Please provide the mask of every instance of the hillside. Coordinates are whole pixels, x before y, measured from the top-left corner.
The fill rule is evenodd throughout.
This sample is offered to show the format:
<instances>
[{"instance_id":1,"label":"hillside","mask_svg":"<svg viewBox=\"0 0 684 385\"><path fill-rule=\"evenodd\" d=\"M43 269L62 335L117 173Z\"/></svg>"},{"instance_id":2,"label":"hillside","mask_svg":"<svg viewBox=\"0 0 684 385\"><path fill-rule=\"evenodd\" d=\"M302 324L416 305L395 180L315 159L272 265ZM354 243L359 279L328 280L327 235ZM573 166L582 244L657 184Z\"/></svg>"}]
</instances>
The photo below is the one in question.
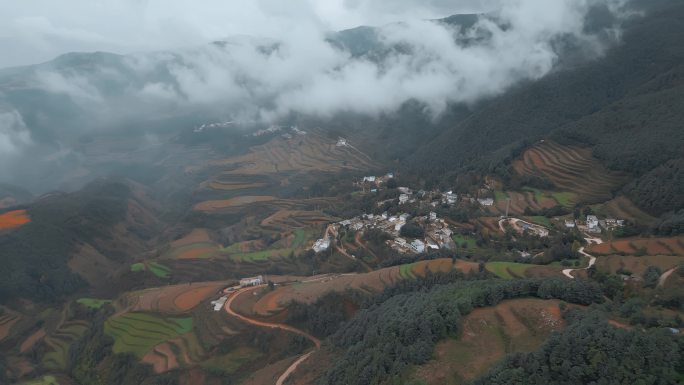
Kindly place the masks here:
<instances>
[{"instance_id":1,"label":"hillside","mask_svg":"<svg viewBox=\"0 0 684 385\"><path fill-rule=\"evenodd\" d=\"M639 176L675 157L681 156L681 146L684 141L684 132L680 126L684 109L683 88L684 50L679 42L684 40L684 26L679 22L684 14L684 4L671 1L661 3L662 8L644 17L632 20L625 27L621 44L609 50L604 58L560 70L536 82L522 85L500 97L475 107L471 115L462 121L458 121L421 147L405 161L406 167L418 173L435 176L457 172L472 167L485 171L494 171L503 176L510 175L509 163L528 146L541 139L552 137L561 144L574 144L592 148L592 154L607 167Z\"/></svg>"},{"instance_id":2,"label":"hillside","mask_svg":"<svg viewBox=\"0 0 684 385\"><path fill-rule=\"evenodd\" d=\"M112 268L144 250L145 244L153 235L158 222L153 211L154 207L145 197L141 188L132 183L112 180L101 180L92 183L79 192L68 194L58 193L45 196L24 208L30 221L22 226L0 233L0 244L4 261L0 269L0 301L6 301L19 296L35 300L51 300L73 292L85 286L87 281L97 285L106 285Z\"/></svg>"}]
</instances>

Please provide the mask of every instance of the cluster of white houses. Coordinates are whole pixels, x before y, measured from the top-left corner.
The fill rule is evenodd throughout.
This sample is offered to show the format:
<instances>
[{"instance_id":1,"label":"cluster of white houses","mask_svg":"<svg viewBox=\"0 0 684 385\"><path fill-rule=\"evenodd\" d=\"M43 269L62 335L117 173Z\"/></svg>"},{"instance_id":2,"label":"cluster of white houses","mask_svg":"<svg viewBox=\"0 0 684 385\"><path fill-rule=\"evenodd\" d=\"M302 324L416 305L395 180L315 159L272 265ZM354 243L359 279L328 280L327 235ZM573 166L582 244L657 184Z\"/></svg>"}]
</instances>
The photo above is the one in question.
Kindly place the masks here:
<instances>
[{"instance_id":1,"label":"cluster of white houses","mask_svg":"<svg viewBox=\"0 0 684 385\"><path fill-rule=\"evenodd\" d=\"M418 217L413 220L424 230L425 236L420 239L408 240L400 236L400 231L410 218L409 214L390 215L386 212L380 215L366 214L339 222L333 225L346 228L352 231L363 231L369 229L378 229L390 235L392 239L387 241L389 246L403 253L422 253L428 250L437 250L441 248L453 249L455 245L452 236L453 232L445 221L437 217L436 213L432 212L427 216ZM326 251L330 246L332 241L326 232L326 236L316 241L312 248L316 252Z\"/></svg>"},{"instance_id":2,"label":"cluster of white houses","mask_svg":"<svg viewBox=\"0 0 684 385\"><path fill-rule=\"evenodd\" d=\"M587 215L584 224L580 221L574 220L566 220L564 225L568 228L573 228L577 227L579 230L584 231L590 233L601 233L603 229L608 230L612 230L616 228L622 227L625 225L625 221L621 219L617 219L611 218L600 219L595 215Z\"/></svg>"}]
</instances>

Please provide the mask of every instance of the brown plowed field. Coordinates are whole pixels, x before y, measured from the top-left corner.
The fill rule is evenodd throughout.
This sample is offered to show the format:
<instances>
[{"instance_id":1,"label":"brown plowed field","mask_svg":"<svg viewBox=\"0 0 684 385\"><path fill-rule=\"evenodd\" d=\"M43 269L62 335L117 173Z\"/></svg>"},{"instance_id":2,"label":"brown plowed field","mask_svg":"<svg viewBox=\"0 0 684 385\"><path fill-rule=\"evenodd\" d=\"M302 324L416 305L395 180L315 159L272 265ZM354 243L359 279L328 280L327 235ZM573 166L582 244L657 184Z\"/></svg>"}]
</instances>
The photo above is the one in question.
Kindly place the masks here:
<instances>
[{"instance_id":1,"label":"brown plowed field","mask_svg":"<svg viewBox=\"0 0 684 385\"><path fill-rule=\"evenodd\" d=\"M684 237L680 237L664 238L636 238L624 239L605 243L598 245L594 244L588 249L592 253L603 255L607 255L619 253L630 254L636 254L640 249L645 249L647 255L680 255L684 256Z\"/></svg>"},{"instance_id":2,"label":"brown plowed field","mask_svg":"<svg viewBox=\"0 0 684 385\"><path fill-rule=\"evenodd\" d=\"M275 200L276 198L272 196L240 196L234 198L223 200L213 200L201 202L195 205L194 209L201 211L211 211L213 210L231 207L248 205L249 204L259 202L266 202Z\"/></svg>"},{"instance_id":3,"label":"brown plowed field","mask_svg":"<svg viewBox=\"0 0 684 385\"><path fill-rule=\"evenodd\" d=\"M197 228L198 229L193 229L190 233L181 238L176 240L171 243L171 247L179 247L190 244L196 243L207 242L211 242L211 239L207 229Z\"/></svg>"},{"instance_id":4,"label":"brown plowed field","mask_svg":"<svg viewBox=\"0 0 684 385\"><path fill-rule=\"evenodd\" d=\"M43 338L44 338L46 334L45 330L41 328L26 339L20 346L20 353L24 353L31 349L35 344Z\"/></svg>"},{"instance_id":5,"label":"brown plowed field","mask_svg":"<svg viewBox=\"0 0 684 385\"><path fill-rule=\"evenodd\" d=\"M21 319L21 316L11 313L6 313L0 316L0 341L9 336L12 326Z\"/></svg>"},{"instance_id":6,"label":"brown plowed field","mask_svg":"<svg viewBox=\"0 0 684 385\"><path fill-rule=\"evenodd\" d=\"M27 210L14 210L1 214L0 215L0 231L14 229L22 226L30 222L31 220L26 211Z\"/></svg>"},{"instance_id":7,"label":"brown plowed field","mask_svg":"<svg viewBox=\"0 0 684 385\"><path fill-rule=\"evenodd\" d=\"M645 273L648 266L656 266L663 272L684 263L684 256L670 256L666 255L660 256L645 256L641 257L631 256L622 256L612 255L609 256L597 258L596 266L600 269L613 273L620 269L626 270L641 276Z\"/></svg>"}]
</instances>

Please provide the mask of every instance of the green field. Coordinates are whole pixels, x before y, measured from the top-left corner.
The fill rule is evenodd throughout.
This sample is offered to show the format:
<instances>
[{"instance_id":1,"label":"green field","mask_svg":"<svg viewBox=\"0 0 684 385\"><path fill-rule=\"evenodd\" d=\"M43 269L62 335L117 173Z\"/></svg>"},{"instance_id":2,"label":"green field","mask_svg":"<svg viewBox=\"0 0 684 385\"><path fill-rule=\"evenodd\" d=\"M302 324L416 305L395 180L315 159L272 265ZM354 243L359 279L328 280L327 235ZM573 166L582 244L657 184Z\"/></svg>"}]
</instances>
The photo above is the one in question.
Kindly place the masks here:
<instances>
[{"instance_id":1,"label":"green field","mask_svg":"<svg viewBox=\"0 0 684 385\"><path fill-rule=\"evenodd\" d=\"M193 327L193 321L191 317L183 318L166 318L146 313L129 313L108 319L105 323L105 333L114 339L113 351L116 353L131 353L141 358L151 349L158 344L169 340L191 331Z\"/></svg>"},{"instance_id":2,"label":"green field","mask_svg":"<svg viewBox=\"0 0 684 385\"><path fill-rule=\"evenodd\" d=\"M264 354L253 348L245 347L235 349L224 355L215 356L209 359L202 361L200 365L205 368L215 371L219 371L223 373L230 374L235 373L239 368L245 364L253 361L263 356Z\"/></svg>"},{"instance_id":3,"label":"green field","mask_svg":"<svg viewBox=\"0 0 684 385\"><path fill-rule=\"evenodd\" d=\"M132 272L149 271L158 277L163 278L169 278L171 271L171 269L159 263L155 262L148 262L142 263L136 263L132 264L130 268Z\"/></svg>"},{"instance_id":4,"label":"green field","mask_svg":"<svg viewBox=\"0 0 684 385\"><path fill-rule=\"evenodd\" d=\"M452 237L453 241L457 244L457 249L463 249L462 244L466 242L466 249L473 250L478 248L478 246L475 239L465 236L461 234L454 234Z\"/></svg>"},{"instance_id":5,"label":"green field","mask_svg":"<svg viewBox=\"0 0 684 385\"><path fill-rule=\"evenodd\" d=\"M400 266L400 276L405 279L415 279L416 277L412 270L414 268L415 264L416 263L412 263L410 264L405 264Z\"/></svg>"},{"instance_id":6,"label":"green field","mask_svg":"<svg viewBox=\"0 0 684 385\"><path fill-rule=\"evenodd\" d=\"M528 217L523 217L529 222L550 228L552 225L550 219L544 216L530 216Z\"/></svg>"},{"instance_id":7,"label":"green field","mask_svg":"<svg viewBox=\"0 0 684 385\"><path fill-rule=\"evenodd\" d=\"M222 250L224 252L231 254L231 258L237 261L246 262L254 262L263 261L278 257L285 257L299 250L304 245L306 241L312 237L313 233L302 229L298 229L294 231L294 237L290 246L291 247L282 247L283 245L281 241L277 242L281 247L276 247L264 250L252 252L244 252L242 253L236 248L237 244L232 245Z\"/></svg>"},{"instance_id":8,"label":"green field","mask_svg":"<svg viewBox=\"0 0 684 385\"><path fill-rule=\"evenodd\" d=\"M103 299L85 298L81 298L77 300L77 303L93 309L98 309L107 304L113 302L110 300Z\"/></svg>"},{"instance_id":9,"label":"green field","mask_svg":"<svg viewBox=\"0 0 684 385\"><path fill-rule=\"evenodd\" d=\"M524 187L523 190L526 191L533 192L534 194L534 198L537 203L541 203L544 197L544 193L540 190L535 188L528 187Z\"/></svg>"},{"instance_id":10,"label":"green field","mask_svg":"<svg viewBox=\"0 0 684 385\"><path fill-rule=\"evenodd\" d=\"M498 201L504 201L508 199L508 195L506 192L498 190L493 191L495 195L495 199L498 203Z\"/></svg>"},{"instance_id":11,"label":"green field","mask_svg":"<svg viewBox=\"0 0 684 385\"><path fill-rule=\"evenodd\" d=\"M32 380L25 382L19 383L19 385L59 385L59 383L55 377L47 375L37 379Z\"/></svg>"},{"instance_id":12,"label":"green field","mask_svg":"<svg viewBox=\"0 0 684 385\"><path fill-rule=\"evenodd\" d=\"M485 265L486 269L501 278L506 279L512 279L517 278L514 276L524 277L525 271L534 265L509 262L490 262Z\"/></svg>"},{"instance_id":13,"label":"green field","mask_svg":"<svg viewBox=\"0 0 684 385\"><path fill-rule=\"evenodd\" d=\"M42 360L43 365L47 368L57 370L62 370L67 368L70 347L72 343L79 339L83 335L87 329L86 325L82 323L65 323L56 330L49 336L44 339L45 343L50 349L43 355Z\"/></svg>"},{"instance_id":14,"label":"green field","mask_svg":"<svg viewBox=\"0 0 684 385\"><path fill-rule=\"evenodd\" d=\"M574 203L577 199L577 194L570 192L555 192L551 193L552 196L561 206L566 207L573 207Z\"/></svg>"}]
</instances>

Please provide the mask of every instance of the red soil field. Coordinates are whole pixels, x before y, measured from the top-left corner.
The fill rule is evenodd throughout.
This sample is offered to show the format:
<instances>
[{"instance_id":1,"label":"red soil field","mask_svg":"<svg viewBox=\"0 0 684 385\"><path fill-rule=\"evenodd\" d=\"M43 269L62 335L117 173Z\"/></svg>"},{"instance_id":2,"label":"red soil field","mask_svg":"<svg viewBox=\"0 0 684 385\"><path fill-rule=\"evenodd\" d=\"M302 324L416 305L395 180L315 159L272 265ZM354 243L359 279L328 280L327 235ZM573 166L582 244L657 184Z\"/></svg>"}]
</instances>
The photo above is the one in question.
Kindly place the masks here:
<instances>
[{"instance_id":1,"label":"red soil field","mask_svg":"<svg viewBox=\"0 0 684 385\"><path fill-rule=\"evenodd\" d=\"M171 246L175 248L189 244L196 243L207 242L211 242L210 237L206 229L197 228L199 229L194 229L188 234L183 237L172 242Z\"/></svg>"},{"instance_id":2,"label":"red soil field","mask_svg":"<svg viewBox=\"0 0 684 385\"><path fill-rule=\"evenodd\" d=\"M20 353L24 353L31 349L35 344L43 338L44 338L46 334L45 330L41 328L26 339L20 346Z\"/></svg>"},{"instance_id":3,"label":"red soil field","mask_svg":"<svg viewBox=\"0 0 684 385\"><path fill-rule=\"evenodd\" d=\"M204 286L202 287L197 287L190 290L186 291L179 295L175 298L174 303L178 309L182 311L186 311L191 309L198 305L202 301L209 296L215 293L219 288L215 286Z\"/></svg>"},{"instance_id":4,"label":"red soil field","mask_svg":"<svg viewBox=\"0 0 684 385\"><path fill-rule=\"evenodd\" d=\"M205 246L207 247L199 247L184 251L178 254L177 259L195 259L205 254L215 252L218 248L212 247Z\"/></svg>"},{"instance_id":5,"label":"red soil field","mask_svg":"<svg viewBox=\"0 0 684 385\"><path fill-rule=\"evenodd\" d=\"M7 230L17 228L22 226L30 222L30 218L26 212L26 210L13 210L0 215L0 230Z\"/></svg>"},{"instance_id":6,"label":"red soil field","mask_svg":"<svg viewBox=\"0 0 684 385\"><path fill-rule=\"evenodd\" d=\"M673 238L636 238L617 240L619 241L608 242L598 245L592 245L589 250L593 253L607 255L618 253L632 254L636 253L641 249L645 249L647 255L684 255L684 247L680 244L684 241L684 237L675 237Z\"/></svg>"},{"instance_id":7,"label":"red soil field","mask_svg":"<svg viewBox=\"0 0 684 385\"><path fill-rule=\"evenodd\" d=\"M191 285L185 284L149 289L128 293L122 296L119 301L115 304L120 313L128 311L152 311L167 314L182 314L192 309L227 285L224 281L196 283Z\"/></svg>"}]
</instances>

